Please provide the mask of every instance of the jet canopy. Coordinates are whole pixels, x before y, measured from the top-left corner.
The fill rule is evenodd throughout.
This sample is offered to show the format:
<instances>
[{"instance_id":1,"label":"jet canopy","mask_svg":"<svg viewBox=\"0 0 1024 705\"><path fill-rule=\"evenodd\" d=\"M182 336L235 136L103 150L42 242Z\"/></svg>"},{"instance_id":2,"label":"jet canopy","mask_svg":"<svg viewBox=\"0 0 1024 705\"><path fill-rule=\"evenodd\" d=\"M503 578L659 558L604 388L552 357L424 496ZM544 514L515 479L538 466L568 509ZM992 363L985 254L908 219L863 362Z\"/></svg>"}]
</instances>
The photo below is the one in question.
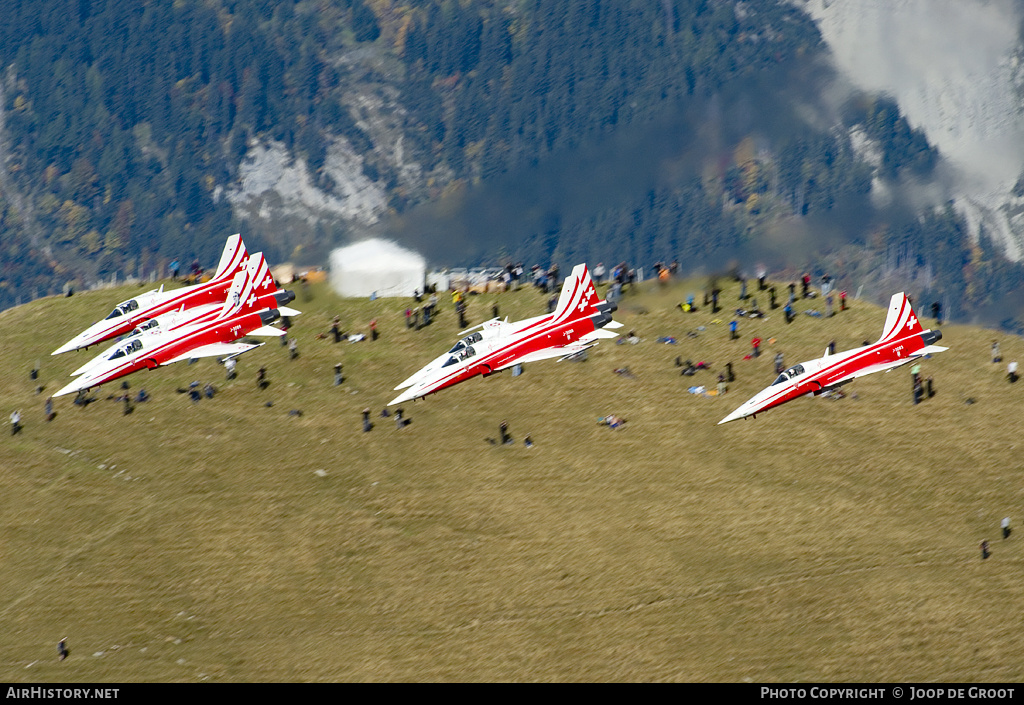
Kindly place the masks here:
<instances>
[{"instance_id":1,"label":"jet canopy","mask_svg":"<svg viewBox=\"0 0 1024 705\"><path fill-rule=\"evenodd\" d=\"M135 328L125 337L133 337L141 334L146 331L158 326L159 322L155 319L149 319Z\"/></svg>"},{"instance_id":2,"label":"jet canopy","mask_svg":"<svg viewBox=\"0 0 1024 705\"><path fill-rule=\"evenodd\" d=\"M109 315L104 320L109 320L124 315L139 308L137 300L133 299L117 305Z\"/></svg>"},{"instance_id":3,"label":"jet canopy","mask_svg":"<svg viewBox=\"0 0 1024 705\"><path fill-rule=\"evenodd\" d=\"M455 344L448 352L451 353L455 353L473 344L481 341L483 337L481 332L477 331L465 337Z\"/></svg>"},{"instance_id":4,"label":"jet canopy","mask_svg":"<svg viewBox=\"0 0 1024 705\"><path fill-rule=\"evenodd\" d=\"M802 374L804 374L805 370L801 364L797 364L782 372L771 385L772 386L788 381Z\"/></svg>"},{"instance_id":5,"label":"jet canopy","mask_svg":"<svg viewBox=\"0 0 1024 705\"><path fill-rule=\"evenodd\" d=\"M472 346L467 346L463 351L451 356L441 367L447 367L475 356L476 352Z\"/></svg>"},{"instance_id":6,"label":"jet canopy","mask_svg":"<svg viewBox=\"0 0 1024 705\"><path fill-rule=\"evenodd\" d=\"M143 347L141 340L136 339L129 342L119 348L107 359L109 360L113 360L124 357L137 351L141 350Z\"/></svg>"}]
</instances>

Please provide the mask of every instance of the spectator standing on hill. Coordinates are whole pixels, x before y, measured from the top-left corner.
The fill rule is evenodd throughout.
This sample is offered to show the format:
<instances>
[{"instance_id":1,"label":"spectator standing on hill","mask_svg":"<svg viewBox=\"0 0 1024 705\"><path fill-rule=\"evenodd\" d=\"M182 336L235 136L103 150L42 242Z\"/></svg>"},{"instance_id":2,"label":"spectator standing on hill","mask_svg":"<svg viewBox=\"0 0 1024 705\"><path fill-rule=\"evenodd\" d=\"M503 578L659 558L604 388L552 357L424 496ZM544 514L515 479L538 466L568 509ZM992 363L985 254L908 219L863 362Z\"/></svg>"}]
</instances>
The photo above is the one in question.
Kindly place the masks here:
<instances>
[{"instance_id":1,"label":"spectator standing on hill","mask_svg":"<svg viewBox=\"0 0 1024 705\"><path fill-rule=\"evenodd\" d=\"M67 647L67 637L63 637L58 643L57 648L59 659L61 661L65 660L69 655L69 651Z\"/></svg>"},{"instance_id":2,"label":"spectator standing on hill","mask_svg":"<svg viewBox=\"0 0 1024 705\"><path fill-rule=\"evenodd\" d=\"M595 284L602 284L604 279L605 273L605 268L603 263L599 262L595 268L593 273L594 277Z\"/></svg>"},{"instance_id":3,"label":"spectator standing on hill","mask_svg":"<svg viewBox=\"0 0 1024 705\"><path fill-rule=\"evenodd\" d=\"M1001 525L1002 535L1003 540L1008 539L1012 531L1010 527L1010 520L1008 516L1002 519Z\"/></svg>"},{"instance_id":4,"label":"spectator standing on hill","mask_svg":"<svg viewBox=\"0 0 1024 705\"><path fill-rule=\"evenodd\" d=\"M784 308L784 315L787 324L791 324L795 317L794 309L790 303L786 303L788 304Z\"/></svg>"},{"instance_id":5,"label":"spectator standing on hill","mask_svg":"<svg viewBox=\"0 0 1024 705\"><path fill-rule=\"evenodd\" d=\"M342 335L340 329L340 321L338 316L335 316L332 322L331 331L335 343L340 343Z\"/></svg>"},{"instance_id":6,"label":"spectator standing on hill","mask_svg":"<svg viewBox=\"0 0 1024 705\"><path fill-rule=\"evenodd\" d=\"M937 325L942 325L942 308L941 303L936 301L931 304L932 315L936 320Z\"/></svg>"},{"instance_id":7,"label":"spectator standing on hill","mask_svg":"<svg viewBox=\"0 0 1024 705\"><path fill-rule=\"evenodd\" d=\"M738 339L738 322L734 319L729 323L730 339L733 340Z\"/></svg>"},{"instance_id":8,"label":"spectator standing on hill","mask_svg":"<svg viewBox=\"0 0 1024 705\"><path fill-rule=\"evenodd\" d=\"M722 396L726 393L727 387L724 373L720 373L717 380L717 392L718 396Z\"/></svg>"},{"instance_id":9,"label":"spectator standing on hill","mask_svg":"<svg viewBox=\"0 0 1024 705\"><path fill-rule=\"evenodd\" d=\"M987 559L991 554L989 549L989 545L987 540L983 540L980 544L981 556L983 560Z\"/></svg>"},{"instance_id":10,"label":"spectator standing on hill","mask_svg":"<svg viewBox=\"0 0 1024 705\"><path fill-rule=\"evenodd\" d=\"M500 424L499 428L500 436L500 444L510 444L514 442L511 436L508 431L508 422L503 420Z\"/></svg>"},{"instance_id":11,"label":"spectator standing on hill","mask_svg":"<svg viewBox=\"0 0 1024 705\"><path fill-rule=\"evenodd\" d=\"M52 397L48 397L46 401L44 409L45 413L45 418L47 422L52 421L55 416L53 409Z\"/></svg>"},{"instance_id":12,"label":"spectator standing on hill","mask_svg":"<svg viewBox=\"0 0 1024 705\"><path fill-rule=\"evenodd\" d=\"M369 322L369 326L371 335L371 340L376 341L379 337L379 333L377 327L377 319L375 318Z\"/></svg>"},{"instance_id":13,"label":"spectator standing on hill","mask_svg":"<svg viewBox=\"0 0 1024 705\"><path fill-rule=\"evenodd\" d=\"M370 409L366 408L362 411L363 421L363 432L368 432L372 430L373 424L369 421Z\"/></svg>"},{"instance_id":14,"label":"spectator standing on hill","mask_svg":"<svg viewBox=\"0 0 1024 705\"><path fill-rule=\"evenodd\" d=\"M802 278L802 298L809 298L810 294L810 290L809 289L811 278L809 274L805 273Z\"/></svg>"},{"instance_id":15,"label":"spectator standing on hill","mask_svg":"<svg viewBox=\"0 0 1024 705\"><path fill-rule=\"evenodd\" d=\"M758 357L760 354L760 347L762 340L758 337L756 337L751 340L752 352L752 357Z\"/></svg>"},{"instance_id":16,"label":"spectator standing on hill","mask_svg":"<svg viewBox=\"0 0 1024 705\"><path fill-rule=\"evenodd\" d=\"M343 383L344 379L342 372L342 363L337 363L334 367L334 385L339 386Z\"/></svg>"},{"instance_id":17,"label":"spectator standing on hill","mask_svg":"<svg viewBox=\"0 0 1024 705\"><path fill-rule=\"evenodd\" d=\"M291 360L294 360L298 358L299 354L297 350L297 340L293 337L289 340L288 346Z\"/></svg>"},{"instance_id":18,"label":"spectator standing on hill","mask_svg":"<svg viewBox=\"0 0 1024 705\"><path fill-rule=\"evenodd\" d=\"M768 290L770 301L770 309L773 310L779 307L776 298L776 288L772 285Z\"/></svg>"},{"instance_id":19,"label":"spectator standing on hill","mask_svg":"<svg viewBox=\"0 0 1024 705\"><path fill-rule=\"evenodd\" d=\"M782 352L778 352L774 358L775 372L777 374L781 374L784 370L784 357Z\"/></svg>"},{"instance_id":20,"label":"spectator standing on hill","mask_svg":"<svg viewBox=\"0 0 1024 705\"><path fill-rule=\"evenodd\" d=\"M226 379L229 381L234 379L237 377L236 368L237 363L235 358L230 358L225 361Z\"/></svg>"},{"instance_id":21,"label":"spectator standing on hill","mask_svg":"<svg viewBox=\"0 0 1024 705\"><path fill-rule=\"evenodd\" d=\"M726 364L726 376L727 382L731 383L735 381L736 378L734 374L731 361Z\"/></svg>"},{"instance_id":22,"label":"spectator standing on hill","mask_svg":"<svg viewBox=\"0 0 1024 705\"><path fill-rule=\"evenodd\" d=\"M846 304L847 292L844 290L840 292L840 311L845 311L847 308Z\"/></svg>"},{"instance_id":23,"label":"spectator standing on hill","mask_svg":"<svg viewBox=\"0 0 1024 705\"><path fill-rule=\"evenodd\" d=\"M997 340L993 340L991 345L992 355L992 363L998 363L1002 361L999 344Z\"/></svg>"},{"instance_id":24,"label":"spectator standing on hill","mask_svg":"<svg viewBox=\"0 0 1024 705\"><path fill-rule=\"evenodd\" d=\"M10 416L11 428L11 436L15 435L22 430L21 421L21 415L19 410L13 410Z\"/></svg>"},{"instance_id":25,"label":"spectator standing on hill","mask_svg":"<svg viewBox=\"0 0 1024 705\"><path fill-rule=\"evenodd\" d=\"M1007 377L1010 383L1015 383L1019 379L1018 372L1018 363L1015 361L1008 363L1008 370Z\"/></svg>"}]
</instances>

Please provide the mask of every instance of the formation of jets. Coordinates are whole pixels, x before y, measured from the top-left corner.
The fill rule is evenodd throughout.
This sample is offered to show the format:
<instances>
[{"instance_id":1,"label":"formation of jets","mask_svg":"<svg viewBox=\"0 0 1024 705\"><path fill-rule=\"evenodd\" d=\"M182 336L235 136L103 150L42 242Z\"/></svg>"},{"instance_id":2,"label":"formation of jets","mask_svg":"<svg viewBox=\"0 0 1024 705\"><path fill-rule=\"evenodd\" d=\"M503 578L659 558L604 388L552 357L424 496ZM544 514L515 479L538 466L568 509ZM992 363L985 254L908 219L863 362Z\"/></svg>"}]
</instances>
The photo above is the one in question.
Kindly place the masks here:
<instances>
[{"instance_id":1,"label":"formation of jets","mask_svg":"<svg viewBox=\"0 0 1024 705\"><path fill-rule=\"evenodd\" d=\"M941 331L923 328L904 292L892 296L882 335L876 343L834 354L826 354L820 358L792 366L781 373L771 385L757 394L719 422L721 424L757 414L801 396L809 394L817 395L868 374L890 370L924 356L944 351L949 349L933 344L942 338Z\"/></svg>"},{"instance_id":2,"label":"formation of jets","mask_svg":"<svg viewBox=\"0 0 1024 705\"><path fill-rule=\"evenodd\" d=\"M234 341L247 336L283 336L285 331L269 325L283 316L294 316L301 313L285 306L295 298L292 291L279 290L262 253L248 254L239 236L235 235L228 239L216 274L207 282L171 291L155 290L118 304L109 315L56 350L54 355L91 346L127 334L113 346L73 372L76 379L55 393L55 397L86 390L140 370L205 357L235 357L261 345Z\"/></svg>"},{"instance_id":3,"label":"formation of jets","mask_svg":"<svg viewBox=\"0 0 1024 705\"><path fill-rule=\"evenodd\" d=\"M156 289L118 304L110 314L54 351L53 355L89 347L121 336L117 343L71 373L76 379L53 395L60 396L92 388L139 370L205 357L231 358L263 345L237 341L246 336L283 336L285 331L269 325L283 316L294 316L301 313L287 307L295 295L276 286L262 253L248 254L239 234L229 237L216 272L209 281L175 290ZM394 388L402 391L389 405L421 398L478 375L483 377L518 365L551 358L567 359L597 344L601 338L614 338L622 324L612 319L615 304L598 298L586 265L579 264L566 279L553 313L516 322L495 318L465 331L455 345ZM934 344L943 337L940 331L923 328L905 293L892 296L882 336L876 343L804 362L786 369L768 386L719 422L724 423L756 415L800 396L821 394L869 373L888 371L919 358L948 349Z\"/></svg>"},{"instance_id":4,"label":"formation of jets","mask_svg":"<svg viewBox=\"0 0 1024 705\"><path fill-rule=\"evenodd\" d=\"M448 351L431 362L395 388L406 390L388 404L393 405L428 395L478 375L488 375L519 364L554 358L565 359L596 345L601 338L615 338L618 334L608 329L622 327L610 315L616 308L615 303L599 300L585 264L575 266L565 282L553 313L513 323L493 319L481 325L461 339Z\"/></svg>"}]
</instances>

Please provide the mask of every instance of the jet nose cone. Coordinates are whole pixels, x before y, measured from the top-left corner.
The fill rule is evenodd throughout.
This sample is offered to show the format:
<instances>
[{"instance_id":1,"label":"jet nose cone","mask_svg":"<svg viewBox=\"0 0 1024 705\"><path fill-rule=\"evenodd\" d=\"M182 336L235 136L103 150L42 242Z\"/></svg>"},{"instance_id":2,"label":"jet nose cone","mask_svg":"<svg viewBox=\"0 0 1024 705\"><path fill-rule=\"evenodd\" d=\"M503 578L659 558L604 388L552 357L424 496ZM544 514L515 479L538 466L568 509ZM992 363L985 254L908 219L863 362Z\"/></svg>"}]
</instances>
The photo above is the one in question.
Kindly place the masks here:
<instances>
[{"instance_id":1,"label":"jet nose cone","mask_svg":"<svg viewBox=\"0 0 1024 705\"><path fill-rule=\"evenodd\" d=\"M52 395L54 397L58 397L73 393L76 393L82 389L89 388L82 384L82 379L77 379L64 387Z\"/></svg>"},{"instance_id":2,"label":"jet nose cone","mask_svg":"<svg viewBox=\"0 0 1024 705\"><path fill-rule=\"evenodd\" d=\"M415 398L415 390L410 389L404 392L387 404L391 406L402 403L411 399Z\"/></svg>"},{"instance_id":3,"label":"jet nose cone","mask_svg":"<svg viewBox=\"0 0 1024 705\"><path fill-rule=\"evenodd\" d=\"M743 413L738 409L719 421L717 425L721 425L731 421L733 421L743 417Z\"/></svg>"},{"instance_id":4,"label":"jet nose cone","mask_svg":"<svg viewBox=\"0 0 1024 705\"><path fill-rule=\"evenodd\" d=\"M66 343L50 354L54 356L62 354L66 352L72 351L78 349L79 346L76 344L78 339L76 338Z\"/></svg>"}]
</instances>

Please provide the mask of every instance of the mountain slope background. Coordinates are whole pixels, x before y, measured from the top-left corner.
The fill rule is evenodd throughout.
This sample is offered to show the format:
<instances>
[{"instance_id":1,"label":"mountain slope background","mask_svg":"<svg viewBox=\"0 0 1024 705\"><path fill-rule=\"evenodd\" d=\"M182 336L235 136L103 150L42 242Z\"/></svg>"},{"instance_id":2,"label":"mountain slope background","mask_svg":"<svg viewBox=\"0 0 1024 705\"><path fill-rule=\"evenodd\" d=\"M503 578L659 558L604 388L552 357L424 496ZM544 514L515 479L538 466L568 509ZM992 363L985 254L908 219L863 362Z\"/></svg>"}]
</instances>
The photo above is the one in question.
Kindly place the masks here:
<instances>
[{"instance_id":1,"label":"mountain slope background","mask_svg":"<svg viewBox=\"0 0 1024 705\"><path fill-rule=\"evenodd\" d=\"M874 83L859 90L837 75L822 36L804 5L773 1L679 0L622 2L325 0L273 3L250 0L119 3L81 0L49 3L45 12L25 0L14 1L0 30L3 73L0 82L0 305L115 276L162 276L172 259L212 264L223 236L237 230L272 259L321 264L330 246L369 234L385 234L420 250L438 265L525 262L627 261L641 266L678 259L689 271L768 268L781 273L828 270L852 290L913 290L921 300L941 300L950 316L977 317L1018 329L1018 289L1024 277L1000 230L956 206L940 151Z\"/></svg>"},{"instance_id":2,"label":"mountain slope background","mask_svg":"<svg viewBox=\"0 0 1024 705\"><path fill-rule=\"evenodd\" d=\"M1019 510L1024 493L1018 468L1020 383L1011 386L988 352L994 335L1006 361L1024 358L1021 338L961 325L942 325L945 352L921 365L938 393L914 407L907 367L848 384L845 399L802 398L746 422L715 424L771 380L777 351L791 364L821 355L830 339L842 350L878 338L886 311L859 300L831 319L806 316L821 300L799 301L797 320L743 320L737 342L707 309L686 315L675 305L704 281L628 291L615 317L644 339L636 345L601 342L584 361L527 365L523 375L471 380L404 408L412 423L401 430L378 413L398 382L452 343L458 327L450 302L424 330L405 329L402 300L342 300L314 285L295 302L299 359L274 342L242 357L233 383L212 359L127 377L132 395L144 387L153 397L124 416L119 383L100 388L85 409L58 398L53 422L43 420L43 401L89 353L49 357L47 353L138 287L46 298L0 313L0 390L9 407L21 408L25 429L0 441L0 569L0 673L7 682L579 680L774 682L1019 681L1024 657L1016 632L1021 619ZM528 290L469 298L469 319L480 323L495 305L512 319L543 313L546 295ZM340 345L319 338L338 314L346 331L363 331L376 317L381 339ZM730 360L738 379L721 398L686 393L692 384L709 387ZM196 381L217 386L216 397L195 403L176 391ZM681 377L675 357L710 363L712 371ZM508 421L515 446L491 445L502 419ZM763 339L765 355L744 360L754 335ZM58 662L54 644L67 635L72 657ZM618 430L596 423L611 412L627 420ZM1005 542L997 537L1004 515L1017 531ZM363 434L360 411L369 407L374 429ZM343 362L346 382L333 386L333 366ZM994 555L982 562L977 545L988 538ZM258 367L267 367L268 389L255 386ZM738 285L727 285L722 303L737 301Z\"/></svg>"}]
</instances>

